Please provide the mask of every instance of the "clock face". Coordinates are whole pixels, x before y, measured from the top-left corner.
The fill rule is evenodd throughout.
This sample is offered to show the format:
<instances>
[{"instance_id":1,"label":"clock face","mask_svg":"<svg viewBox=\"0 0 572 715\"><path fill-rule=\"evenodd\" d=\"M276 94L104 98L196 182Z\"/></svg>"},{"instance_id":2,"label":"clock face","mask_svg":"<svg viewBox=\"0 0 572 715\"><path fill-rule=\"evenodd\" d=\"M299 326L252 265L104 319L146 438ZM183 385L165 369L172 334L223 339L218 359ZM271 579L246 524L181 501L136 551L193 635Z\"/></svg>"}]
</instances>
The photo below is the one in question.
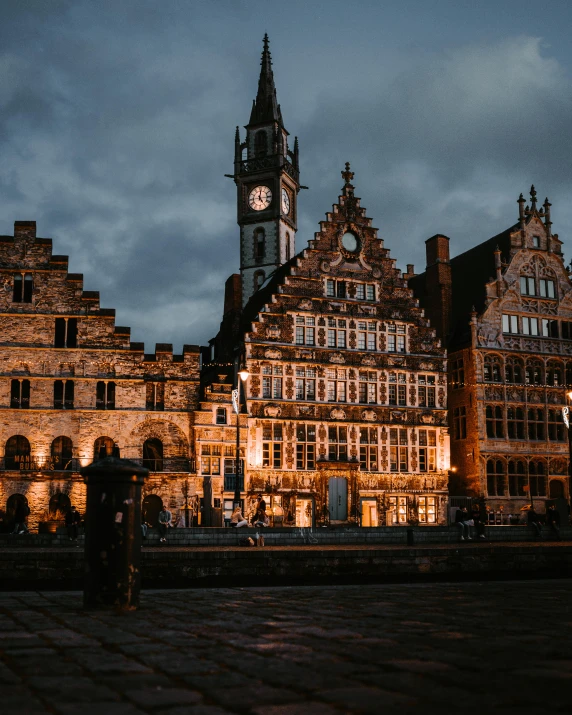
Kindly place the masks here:
<instances>
[{"instance_id":1,"label":"clock face","mask_svg":"<svg viewBox=\"0 0 572 715\"><path fill-rule=\"evenodd\" d=\"M283 188L281 194L282 212L287 215L289 214L290 210L290 198L288 193L286 189Z\"/></svg>"},{"instance_id":2,"label":"clock face","mask_svg":"<svg viewBox=\"0 0 572 715\"><path fill-rule=\"evenodd\" d=\"M272 193L269 187L265 186L258 186L250 191L248 200L250 208L256 211L260 211L268 207L272 200Z\"/></svg>"},{"instance_id":3,"label":"clock face","mask_svg":"<svg viewBox=\"0 0 572 715\"><path fill-rule=\"evenodd\" d=\"M341 241L343 246L347 251L354 252L358 249L358 241L356 236L351 232L347 232L343 234Z\"/></svg>"}]
</instances>

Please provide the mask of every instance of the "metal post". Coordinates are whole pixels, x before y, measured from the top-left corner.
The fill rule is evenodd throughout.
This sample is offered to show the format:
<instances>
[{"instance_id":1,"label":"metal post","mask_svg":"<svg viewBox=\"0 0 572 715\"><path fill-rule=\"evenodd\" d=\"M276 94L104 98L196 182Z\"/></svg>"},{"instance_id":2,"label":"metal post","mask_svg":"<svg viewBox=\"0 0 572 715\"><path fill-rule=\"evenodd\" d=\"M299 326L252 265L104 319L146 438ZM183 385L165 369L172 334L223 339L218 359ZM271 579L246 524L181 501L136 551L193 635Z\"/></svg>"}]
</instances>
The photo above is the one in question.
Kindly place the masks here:
<instances>
[{"instance_id":1,"label":"metal post","mask_svg":"<svg viewBox=\"0 0 572 715\"><path fill-rule=\"evenodd\" d=\"M240 482L241 467L240 466L240 419L239 421L240 413L240 390L241 380L240 375L237 374L237 385L236 418L236 437L235 482L234 503L234 507L240 506L241 497Z\"/></svg>"},{"instance_id":2,"label":"metal post","mask_svg":"<svg viewBox=\"0 0 572 715\"><path fill-rule=\"evenodd\" d=\"M87 484L87 494L85 556L84 608L94 608L104 606L114 606L120 609L131 610L138 608L141 578L140 567L142 531L141 526L141 499L142 485L150 470L117 456L107 456L79 470Z\"/></svg>"}]
</instances>

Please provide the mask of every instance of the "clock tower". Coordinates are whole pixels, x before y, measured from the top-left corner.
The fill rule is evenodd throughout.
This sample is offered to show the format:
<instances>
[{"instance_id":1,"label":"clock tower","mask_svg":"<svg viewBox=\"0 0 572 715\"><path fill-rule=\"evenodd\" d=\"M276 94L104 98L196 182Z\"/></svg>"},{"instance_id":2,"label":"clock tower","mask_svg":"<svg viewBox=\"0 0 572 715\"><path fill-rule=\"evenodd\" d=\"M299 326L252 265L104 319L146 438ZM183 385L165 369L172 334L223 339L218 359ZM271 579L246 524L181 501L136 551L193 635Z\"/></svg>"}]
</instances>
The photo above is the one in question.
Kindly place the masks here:
<instances>
[{"instance_id":1,"label":"clock tower","mask_svg":"<svg viewBox=\"0 0 572 715\"><path fill-rule=\"evenodd\" d=\"M295 255L295 233L297 229L297 195L300 189L299 180L298 144L296 137L292 151L288 144L288 134L283 123L280 106L277 102L268 38L265 34L257 96L253 103L250 119L247 125L245 142L241 142L239 127L236 128L235 145L234 178L237 188L237 220L240 227L240 267L243 306L273 272L281 265L290 260Z\"/></svg>"}]
</instances>

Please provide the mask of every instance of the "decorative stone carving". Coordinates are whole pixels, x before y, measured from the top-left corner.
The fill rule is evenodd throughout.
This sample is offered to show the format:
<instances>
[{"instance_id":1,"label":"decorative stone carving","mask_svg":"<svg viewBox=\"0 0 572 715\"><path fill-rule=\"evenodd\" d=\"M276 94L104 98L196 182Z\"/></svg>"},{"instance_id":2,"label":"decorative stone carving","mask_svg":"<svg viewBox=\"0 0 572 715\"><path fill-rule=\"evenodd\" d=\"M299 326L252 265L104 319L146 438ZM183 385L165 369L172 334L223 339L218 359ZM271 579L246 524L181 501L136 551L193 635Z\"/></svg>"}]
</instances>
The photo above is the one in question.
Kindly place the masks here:
<instances>
[{"instance_id":1,"label":"decorative stone carving","mask_svg":"<svg viewBox=\"0 0 572 715\"><path fill-rule=\"evenodd\" d=\"M331 355L329 359L329 362L339 364L345 364L346 361L344 355L338 352Z\"/></svg>"},{"instance_id":2,"label":"decorative stone carving","mask_svg":"<svg viewBox=\"0 0 572 715\"><path fill-rule=\"evenodd\" d=\"M282 357L282 352L279 350L270 348L265 351L264 355L266 359L281 359ZM270 328L266 329L270 331Z\"/></svg>"},{"instance_id":3,"label":"decorative stone carving","mask_svg":"<svg viewBox=\"0 0 572 715\"><path fill-rule=\"evenodd\" d=\"M306 405L299 405L297 409L298 410L298 414L302 416L312 416L315 414L315 410L314 406Z\"/></svg>"},{"instance_id":4,"label":"decorative stone carving","mask_svg":"<svg viewBox=\"0 0 572 715\"><path fill-rule=\"evenodd\" d=\"M265 405L264 410L264 412L265 416L275 418L281 415L281 409L278 405L274 405L268 404L270 405Z\"/></svg>"},{"instance_id":5,"label":"decorative stone carving","mask_svg":"<svg viewBox=\"0 0 572 715\"><path fill-rule=\"evenodd\" d=\"M329 273L331 269L330 264L328 261L324 260L320 263L320 269L325 273Z\"/></svg>"},{"instance_id":6,"label":"decorative stone carving","mask_svg":"<svg viewBox=\"0 0 572 715\"><path fill-rule=\"evenodd\" d=\"M376 363L375 358L369 355L367 355L362 358L361 364L365 366L375 366Z\"/></svg>"},{"instance_id":7,"label":"decorative stone carving","mask_svg":"<svg viewBox=\"0 0 572 715\"><path fill-rule=\"evenodd\" d=\"M278 326L267 326L266 329L266 337L270 339L278 339L280 336L280 330Z\"/></svg>"},{"instance_id":8,"label":"decorative stone carving","mask_svg":"<svg viewBox=\"0 0 572 715\"><path fill-rule=\"evenodd\" d=\"M313 306L312 305L312 301L307 299L303 299L305 300L300 301L298 305L298 309L300 310L311 311Z\"/></svg>"},{"instance_id":9,"label":"decorative stone carving","mask_svg":"<svg viewBox=\"0 0 572 715\"><path fill-rule=\"evenodd\" d=\"M346 414L344 410L336 407L337 408L333 408L330 412L330 416L332 419L339 420L345 420L346 418Z\"/></svg>"},{"instance_id":10,"label":"decorative stone carving","mask_svg":"<svg viewBox=\"0 0 572 715\"><path fill-rule=\"evenodd\" d=\"M377 416L376 412L372 409L367 409L362 411L361 416L362 414L362 419L366 421L373 422L377 420Z\"/></svg>"},{"instance_id":11,"label":"decorative stone carving","mask_svg":"<svg viewBox=\"0 0 572 715\"><path fill-rule=\"evenodd\" d=\"M422 424L435 424L435 416L432 414L422 413L424 414L421 414L419 419Z\"/></svg>"}]
</instances>

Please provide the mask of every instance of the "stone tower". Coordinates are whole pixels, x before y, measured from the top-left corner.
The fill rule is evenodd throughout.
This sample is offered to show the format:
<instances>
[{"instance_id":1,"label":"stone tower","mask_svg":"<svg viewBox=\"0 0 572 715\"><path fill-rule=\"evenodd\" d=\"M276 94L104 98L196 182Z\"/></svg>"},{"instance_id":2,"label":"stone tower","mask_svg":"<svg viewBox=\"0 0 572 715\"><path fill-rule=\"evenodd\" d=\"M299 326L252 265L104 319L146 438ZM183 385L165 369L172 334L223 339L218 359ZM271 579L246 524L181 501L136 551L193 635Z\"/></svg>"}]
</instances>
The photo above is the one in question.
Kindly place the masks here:
<instances>
[{"instance_id":1,"label":"stone tower","mask_svg":"<svg viewBox=\"0 0 572 715\"><path fill-rule=\"evenodd\" d=\"M295 233L297 229L297 195L300 189L299 180L298 145L296 138L292 150L288 146L288 133L284 126L280 108L277 100L268 38L265 34L257 96L253 103L250 119L247 125L245 142L241 142L239 127L236 128L235 144L234 179L237 186L237 220L240 227L240 268L243 306L265 281L278 267L291 259L295 253Z\"/></svg>"}]
</instances>

